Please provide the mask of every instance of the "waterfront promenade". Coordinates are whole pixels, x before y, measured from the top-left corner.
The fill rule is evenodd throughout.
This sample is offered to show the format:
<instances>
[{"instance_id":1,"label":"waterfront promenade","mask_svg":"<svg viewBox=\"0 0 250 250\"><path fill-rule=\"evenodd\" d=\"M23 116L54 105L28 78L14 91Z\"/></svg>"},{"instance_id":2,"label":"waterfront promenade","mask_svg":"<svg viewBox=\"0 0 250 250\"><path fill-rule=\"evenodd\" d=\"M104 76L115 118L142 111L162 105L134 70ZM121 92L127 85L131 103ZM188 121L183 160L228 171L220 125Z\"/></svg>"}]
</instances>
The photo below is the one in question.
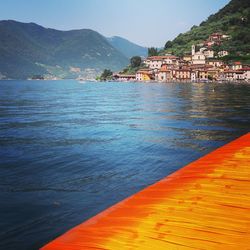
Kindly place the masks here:
<instances>
[{"instance_id":1,"label":"waterfront promenade","mask_svg":"<svg viewBox=\"0 0 250 250\"><path fill-rule=\"evenodd\" d=\"M216 150L181 169L153 185L117 204L69 231L42 248L43 250L60 249L74 250L81 249L156 249L249 249L250 229L250 196L249 192L250 176L250 132L236 140Z\"/></svg>"}]
</instances>

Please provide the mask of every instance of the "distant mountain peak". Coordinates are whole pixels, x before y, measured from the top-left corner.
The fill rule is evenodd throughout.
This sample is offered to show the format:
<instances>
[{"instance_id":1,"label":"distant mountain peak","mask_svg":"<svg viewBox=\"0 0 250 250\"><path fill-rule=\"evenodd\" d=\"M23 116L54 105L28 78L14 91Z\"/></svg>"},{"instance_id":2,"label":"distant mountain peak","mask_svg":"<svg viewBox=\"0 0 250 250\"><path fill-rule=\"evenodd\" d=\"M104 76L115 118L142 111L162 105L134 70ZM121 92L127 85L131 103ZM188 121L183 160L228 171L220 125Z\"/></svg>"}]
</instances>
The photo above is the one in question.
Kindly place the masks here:
<instances>
[{"instance_id":1,"label":"distant mountain peak","mask_svg":"<svg viewBox=\"0 0 250 250\"><path fill-rule=\"evenodd\" d=\"M129 40L119 36L111 36L113 37L108 37L106 38L109 43L118 50L122 53L128 58L130 58L133 56L139 56L146 57L147 55L147 48L136 44L130 41Z\"/></svg>"}]
</instances>

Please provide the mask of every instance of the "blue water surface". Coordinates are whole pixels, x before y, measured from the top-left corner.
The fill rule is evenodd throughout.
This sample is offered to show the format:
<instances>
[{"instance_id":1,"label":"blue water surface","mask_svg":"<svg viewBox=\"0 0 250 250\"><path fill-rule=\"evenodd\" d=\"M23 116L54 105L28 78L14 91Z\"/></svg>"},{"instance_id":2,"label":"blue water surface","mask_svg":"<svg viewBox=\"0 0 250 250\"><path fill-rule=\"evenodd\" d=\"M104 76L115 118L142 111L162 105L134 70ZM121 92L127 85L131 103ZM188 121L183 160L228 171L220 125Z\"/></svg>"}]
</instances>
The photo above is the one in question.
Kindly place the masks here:
<instances>
[{"instance_id":1,"label":"blue water surface","mask_svg":"<svg viewBox=\"0 0 250 250\"><path fill-rule=\"evenodd\" d=\"M183 166L249 131L250 125L250 85L238 84L170 83L166 84L148 83L81 83L71 80L62 81L0 81L0 221L0 249L37 249L69 229L117 202L170 174Z\"/></svg>"}]
</instances>

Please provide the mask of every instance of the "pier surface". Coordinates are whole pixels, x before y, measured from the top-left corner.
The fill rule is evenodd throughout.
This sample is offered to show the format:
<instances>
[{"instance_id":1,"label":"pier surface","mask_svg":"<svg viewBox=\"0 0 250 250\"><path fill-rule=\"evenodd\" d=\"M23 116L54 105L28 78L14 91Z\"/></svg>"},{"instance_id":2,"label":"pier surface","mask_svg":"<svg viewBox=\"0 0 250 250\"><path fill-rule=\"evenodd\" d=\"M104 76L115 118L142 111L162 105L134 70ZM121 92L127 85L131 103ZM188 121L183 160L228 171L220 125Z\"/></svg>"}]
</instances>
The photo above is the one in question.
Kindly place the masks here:
<instances>
[{"instance_id":1,"label":"pier surface","mask_svg":"<svg viewBox=\"0 0 250 250\"><path fill-rule=\"evenodd\" d=\"M250 132L236 140L216 150L181 169L153 185L132 196L102 212L96 216L77 226L43 247L42 250L63 249L68 250L91 249L107 249L130 250L139 249L146 250L202 249L206 250L235 249L250 249Z\"/></svg>"}]
</instances>

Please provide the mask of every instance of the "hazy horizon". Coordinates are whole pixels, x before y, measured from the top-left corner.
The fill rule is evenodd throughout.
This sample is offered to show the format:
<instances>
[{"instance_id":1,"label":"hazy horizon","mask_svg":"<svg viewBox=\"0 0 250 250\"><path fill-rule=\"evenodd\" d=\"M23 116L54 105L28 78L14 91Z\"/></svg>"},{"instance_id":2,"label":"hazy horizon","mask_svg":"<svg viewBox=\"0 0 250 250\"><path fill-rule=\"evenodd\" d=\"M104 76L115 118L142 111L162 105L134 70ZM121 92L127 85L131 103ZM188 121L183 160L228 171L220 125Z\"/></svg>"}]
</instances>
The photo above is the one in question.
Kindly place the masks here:
<instances>
[{"instance_id":1,"label":"hazy horizon","mask_svg":"<svg viewBox=\"0 0 250 250\"><path fill-rule=\"evenodd\" d=\"M230 0L213 0L209 1L201 0L192 0L188 1L182 0L178 0L174 2L169 0L155 0L153 4L150 0L139 0L135 1L131 0L76 0L72 1L66 0L37 0L32 2L27 0L12 0L4 1L0 0L0 20L15 20L21 22L28 23L33 22L48 28L63 30L82 29L91 29L96 31L107 37L119 36L129 40L142 46L148 47L152 46L163 47L166 41L174 39L178 34L187 31L194 25L198 25L210 15L216 12L227 4Z\"/></svg>"}]
</instances>

